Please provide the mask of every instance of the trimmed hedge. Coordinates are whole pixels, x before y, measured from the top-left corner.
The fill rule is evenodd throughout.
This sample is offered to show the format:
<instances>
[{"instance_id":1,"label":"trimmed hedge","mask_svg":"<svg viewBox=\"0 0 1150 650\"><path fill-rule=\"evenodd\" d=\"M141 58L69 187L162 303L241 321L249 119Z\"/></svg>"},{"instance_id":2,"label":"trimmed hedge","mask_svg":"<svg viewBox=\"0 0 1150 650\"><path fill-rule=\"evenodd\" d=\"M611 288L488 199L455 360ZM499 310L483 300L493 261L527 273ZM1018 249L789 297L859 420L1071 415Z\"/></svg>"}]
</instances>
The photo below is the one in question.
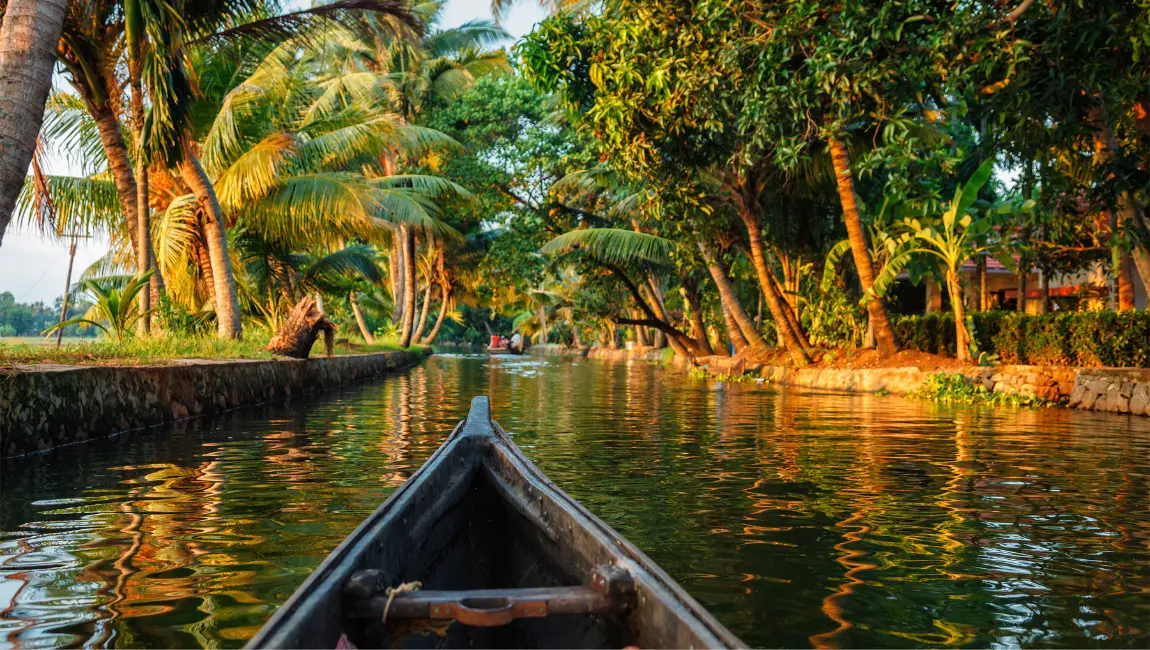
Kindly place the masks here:
<instances>
[{"instance_id":1,"label":"trimmed hedge","mask_svg":"<svg viewBox=\"0 0 1150 650\"><path fill-rule=\"evenodd\" d=\"M1070 312L1040 315L1026 315L1015 312L995 311L970 314L974 324L973 335L981 351L997 355L1001 363L1093 367L1150 367L1150 311L1116 311ZM896 336L904 347L924 352L954 356L956 352L954 320L952 312L939 312L925 315L895 317L893 324Z\"/></svg>"}]
</instances>

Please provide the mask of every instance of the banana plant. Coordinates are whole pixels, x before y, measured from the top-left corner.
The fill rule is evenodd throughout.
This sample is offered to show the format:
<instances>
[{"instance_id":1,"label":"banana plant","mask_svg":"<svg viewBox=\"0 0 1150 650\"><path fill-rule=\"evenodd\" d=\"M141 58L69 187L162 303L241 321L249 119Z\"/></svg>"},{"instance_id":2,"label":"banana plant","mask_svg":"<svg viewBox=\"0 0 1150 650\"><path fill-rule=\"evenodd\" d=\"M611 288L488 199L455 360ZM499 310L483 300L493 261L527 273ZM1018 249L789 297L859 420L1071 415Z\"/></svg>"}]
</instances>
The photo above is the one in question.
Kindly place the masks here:
<instances>
[{"instance_id":1,"label":"banana plant","mask_svg":"<svg viewBox=\"0 0 1150 650\"><path fill-rule=\"evenodd\" d=\"M153 270L133 277L116 277L94 278L83 280L78 288L86 294L91 306L83 316L69 319L45 329L42 334L46 336L53 334L58 330L74 324L78 324L96 327L115 340L116 345L120 345L133 336L136 326L147 314L139 309L137 298L142 290L146 290Z\"/></svg>"},{"instance_id":2,"label":"banana plant","mask_svg":"<svg viewBox=\"0 0 1150 650\"><path fill-rule=\"evenodd\" d=\"M957 356L959 360L970 361L976 350L965 319L963 288L960 270L963 264L974 256L985 253L998 258L1008 267L1014 266L1003 246L1001 238L996 236L995 227L1002 222L1002 216L1019 209L1028 210L1032 205L1032 201L1020 206L1010 203L1001 203L980 208L976 206L978 194L991 177L994 159L985 161L965 184L958 188L940 218L932 219L907 218L902 221L903 236L910 236L917 245L912 250L934 257L941 262L953 309L956 331Z\"/></svg>"}]
</instances>

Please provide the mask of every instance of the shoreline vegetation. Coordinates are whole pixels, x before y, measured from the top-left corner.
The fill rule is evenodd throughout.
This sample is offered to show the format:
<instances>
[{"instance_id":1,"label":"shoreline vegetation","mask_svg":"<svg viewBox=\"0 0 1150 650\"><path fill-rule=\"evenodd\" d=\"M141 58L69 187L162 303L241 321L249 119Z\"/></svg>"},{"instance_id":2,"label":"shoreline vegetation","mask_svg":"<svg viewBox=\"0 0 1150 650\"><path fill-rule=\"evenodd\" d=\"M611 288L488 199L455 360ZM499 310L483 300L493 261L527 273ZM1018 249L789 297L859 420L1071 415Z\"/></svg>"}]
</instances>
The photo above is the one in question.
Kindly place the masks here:
<instances>
[{"instance_id":1,"label":"shoreline vegetation","mask_svg":"<svg viewBox=\"0 0 1150 650\"><path fill-rule=\"evenodd\" d=\"M169 364L176 361L201 359L216 360L266 360L281 358L266 350L266 339L236 341L211 338L186 338L171 336L155 336L147 338L130 339L121 344L104 339L88 340L84 342L66 342L59 348L52 342L30 343L0 338L0 371L17 366L30 366L32 370L39 365L116 366L124 367ZM379 337L371 345L360 339L337 338L334 348L335 356L407 350L418 351L420 346L401 347L397 339L390 337ZM326 354L323 341L318 339L312 349L312 358L324 358Z\"/></svg>"},{"instance_id":2,"label":"shoreline vegetation","mask_svg":"<svg viewBox=\"0 0 1150 650\"><path fill-rule=\"evenodd\" d=\"M288 355L305 356L317 332L349 339L343 351L430 346L439 338L480 343L517 333L537 344L654 348L684 364L732 378L768 366L807 372L996 368L1022 364L1074 368L1150 367L1150 106L1147 38L1150 4L1108 0L1082 5L890 2L878 13L859 3L712 3L697 8L656 0L578 4L554 11L515 43L493 15L447 29L442 3L382 0L324 3L290 13L278 2L187 3L180 12L127 11L115 0L64 6L54 54L64 80L43 103L44 148L73 157L79 176L47 175L38 157L21 167L14 221L65 245L78 237L107 236L108 256L78 273L58 305L22 304L0 293L0 334L99 331L108 342L50 350L0 347L0 363L141 364L189 358L271 358L257 339ZM940 380L933 391L950 399L984 399ZM1084 41L1106 49L1105 60L1083 53Z\"/></svg>"}]
</instances>

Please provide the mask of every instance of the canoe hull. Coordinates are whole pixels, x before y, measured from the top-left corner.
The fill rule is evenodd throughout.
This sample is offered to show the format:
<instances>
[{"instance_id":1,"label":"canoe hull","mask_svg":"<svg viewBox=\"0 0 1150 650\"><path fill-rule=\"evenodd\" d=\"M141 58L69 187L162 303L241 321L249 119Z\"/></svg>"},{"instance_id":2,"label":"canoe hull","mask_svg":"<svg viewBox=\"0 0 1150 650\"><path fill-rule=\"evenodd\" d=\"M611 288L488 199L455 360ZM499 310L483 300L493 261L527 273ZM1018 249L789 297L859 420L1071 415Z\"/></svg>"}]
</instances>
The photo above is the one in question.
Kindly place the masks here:
<instances>
[{"instance_id":1,"label":"canoe hull","mask_svg":"<svg viewBox=\"0 0 1150 650\"><path fill-rule=\"evenodd\" d=\"M491 422L487 398L476 398L467 421L460 424L441 448L418 471L336 549L252 640L248 647L308 648L333 647L342 636L358 647L644 647L739 647L741 643L643 554L554 485L528 461L497 424ZM485 626L438 620L440 630L421 637L394 621L384 624L378 616L364 616L364 603L349 596L348 581L368 569L377 572L382 586L419 582L422 590L571 590L583 585L605 568L627 574L634 591L625 609L593 614L553 614L540 618L521 618L501 625Z\"/></svg>"}]
</instances>

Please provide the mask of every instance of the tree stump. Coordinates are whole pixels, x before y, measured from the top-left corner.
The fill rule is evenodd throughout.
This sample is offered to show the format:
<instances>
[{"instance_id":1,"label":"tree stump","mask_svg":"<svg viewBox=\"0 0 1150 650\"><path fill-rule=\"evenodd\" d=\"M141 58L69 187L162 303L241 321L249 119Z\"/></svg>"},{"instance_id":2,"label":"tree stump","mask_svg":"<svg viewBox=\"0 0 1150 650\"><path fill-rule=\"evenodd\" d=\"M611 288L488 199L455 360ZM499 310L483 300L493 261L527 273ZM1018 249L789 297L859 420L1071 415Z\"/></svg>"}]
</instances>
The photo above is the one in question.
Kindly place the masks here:
<instances>
[{"instance_id":1,"label":"tree stump","mask_svg":"<svg viewBox=\"0 0 1150 650\"><path fill-rule=\"evenodd\" d=\"M331 358L334 352L333 345L336 326L318 309L314 296L305 296L292 310L287 321L273 337L265 349L279 355L306 360L320 332L324 333L327 356Z\"/></svg>"}]
</instances>

